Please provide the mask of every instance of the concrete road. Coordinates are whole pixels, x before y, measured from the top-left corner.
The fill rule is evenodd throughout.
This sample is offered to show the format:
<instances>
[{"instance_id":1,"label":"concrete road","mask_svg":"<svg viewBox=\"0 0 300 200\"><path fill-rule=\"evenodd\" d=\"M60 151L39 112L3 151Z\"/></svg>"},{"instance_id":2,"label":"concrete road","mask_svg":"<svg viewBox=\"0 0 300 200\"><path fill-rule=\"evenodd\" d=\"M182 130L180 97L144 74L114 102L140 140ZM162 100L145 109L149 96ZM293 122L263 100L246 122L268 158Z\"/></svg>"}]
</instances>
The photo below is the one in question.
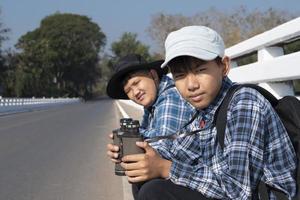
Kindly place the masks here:
<instances>
[{"instance_id":1,"label":"concrete road","mask_svg":"<svg viewBox=\"0 0 300 200\"><path fill-rule=\"evenodd\" d=\"M108 161L106 154L106 145L109 140L107 135L112 129L117 127L120 115L113 101L109 100L104 100L90 103L69 105L48 110L1 116L0 119L0 200L116 200L125 199L127 194L123 192L124 184L124 180L114 175L113 170L114 165Z\"/></svg>"}]
</instances>

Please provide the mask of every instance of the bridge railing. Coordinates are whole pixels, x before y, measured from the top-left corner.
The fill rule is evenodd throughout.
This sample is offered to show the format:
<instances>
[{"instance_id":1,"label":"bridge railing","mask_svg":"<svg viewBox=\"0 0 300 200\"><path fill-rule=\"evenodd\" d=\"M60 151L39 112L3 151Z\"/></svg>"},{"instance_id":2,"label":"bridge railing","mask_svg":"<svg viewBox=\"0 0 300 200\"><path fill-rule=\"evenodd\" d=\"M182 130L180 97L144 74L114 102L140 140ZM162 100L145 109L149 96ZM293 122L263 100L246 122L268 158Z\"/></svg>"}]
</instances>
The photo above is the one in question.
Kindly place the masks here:
<instances>
[{"instance_id":1,"label":"bridge railing","mask_svg":"<svg viewBox=\"0 0 300 200\"><path fill-rule=\"evenodd\" d=\"M277 97L281 97L287 95L295 95L292 80L296 80L300 79L300 50L289 54L285 54L283 46L294 41L298 41L300 38L300 17L297 18L251 38L226 49L224 53L232 59L231 66L232 68L228 76L234 81L242 83L255 83L267 89ZM256 62L239 66L237 60L248 55L254 55L258 58Z\"/></svg>"},{"instance_id":2,"label":"bridge railing","mask_svg":"<svg viewBox=\"0 0 300 200\"><path fill-rule=\"evenodd\" d=\"M27 105L46 104L52 104L69 103L78 102L81 100L78 98L4 98L0 97L0 106L18 106Z\"/></svg>"},{"instance_id":3,"label":"bridge railing","mask_svg":"<svg viewBox=\"0 0 300 200\"><path fill-rule=\"evenodd\" d=\"M251 38L246 40L226 49L225 54L231 58L231 69L229 73L229 76L233 81L241 83L252 83L257 84L265 88L278 98L287 95L291 95L296 96L293 85L291 81L294 80L300 79L300 51L287 54L286 55L283 49L283 45L300 39L300 17L292 20ZM238 65L238 60L248 55L256 55L257 59L256 62L245 65ZM119 101L135 107L142 108L131 101L123 100ZM298 95L298 99L300 99Z\"/></svg>"},{"instance_id":4,"label":"bridge railing","mask_svg":"<svg viewBox=\"0 0 300 200\"><path fill-rule=\"evenodd\" d=\"M45 108L59 105L75 103L81 102L80 98L29 98L2 98L0 95L0 114L6 113L26 111L36 109Z\"/></svg>"}]
</instances>

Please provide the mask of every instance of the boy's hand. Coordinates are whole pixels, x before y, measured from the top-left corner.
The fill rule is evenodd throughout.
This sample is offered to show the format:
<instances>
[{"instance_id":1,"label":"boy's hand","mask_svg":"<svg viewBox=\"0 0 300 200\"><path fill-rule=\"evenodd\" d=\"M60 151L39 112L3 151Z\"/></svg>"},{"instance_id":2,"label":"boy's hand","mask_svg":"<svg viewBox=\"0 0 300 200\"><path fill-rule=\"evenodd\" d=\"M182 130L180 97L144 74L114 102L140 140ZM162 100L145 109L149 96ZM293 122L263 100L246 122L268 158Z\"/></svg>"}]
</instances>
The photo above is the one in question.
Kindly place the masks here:
<instances>
[{"instance_id":1,"label":"boy's hand","mask_svg":"<svg viewBox=\"0 0 300 200\"><path fill-rule=\"evenodd\" d=\"M110 156L111 161L115 163L118 163L122 161L118 160L119 155L118 151L119 153L119 147L116 145L112 145L114 144L111 143L107 144L107 154L109 158ZM109 134L110 139L114 140L113 139L113 134Z\"/></svg>"},{"instance_id":2,"label":"boy's hand","mask_svg":"<svg viewBox=\"0 0 300 200\"><path fill-rule=\"evenodd\" d=\"M129 155L123 157L122 160L121 166L126 170L125 173L128 177L128 181L131 182L139 182L146 181L151 179L160 177L161 178L167 178L169 175L169 173L171 165L171 161L166 160L161 157L147 142L136 142L137 145L145 150L145 154L141 154Z\"/></svg>"}]
</instances>

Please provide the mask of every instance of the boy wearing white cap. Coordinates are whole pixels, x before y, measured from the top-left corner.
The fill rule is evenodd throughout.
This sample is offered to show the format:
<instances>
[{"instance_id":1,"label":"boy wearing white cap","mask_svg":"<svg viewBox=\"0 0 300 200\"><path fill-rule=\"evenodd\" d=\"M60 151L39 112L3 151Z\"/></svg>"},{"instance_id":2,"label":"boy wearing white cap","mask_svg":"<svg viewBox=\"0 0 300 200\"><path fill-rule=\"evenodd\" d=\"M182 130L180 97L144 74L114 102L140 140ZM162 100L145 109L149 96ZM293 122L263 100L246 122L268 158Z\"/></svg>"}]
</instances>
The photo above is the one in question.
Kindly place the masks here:
<instances>
[{"instance_id":1,"label":"boy wearing white cap","mask_svg":"<svg viewBox=\"0 0 300 200\"><path fill-rule=\"evenodd\" d=\"M146 150L146 154L124 157L122 165L126 170L129 181L134 182L147 181L138 192L138 199L148 200L169 199L175 200L200 199L259 199L258 184L262 181L276 190L280 190L289 199L295 195L296 189L294 176L296 167L296 156L290 140L282 123L270 104L259 92L251 88L243 87L235 93L228 107L224 150L217 141L217 133L214 118L215 114L226 94L233 84L227 76L229 69L229 58L224 55L224 44L222 38L212 29L202 26L189 26L170 33L165 41L166 58L161 67L169 67L174 78L176 87L182 96L198 110L199 114L187 128L186 132L197 132L194 134L172 140L162 140L155 150L149 146L146 142L137 144ZM268 199L276 199L272 191ZM133 160L138 162L130 164Z\"/></svg>"}]
</instances>

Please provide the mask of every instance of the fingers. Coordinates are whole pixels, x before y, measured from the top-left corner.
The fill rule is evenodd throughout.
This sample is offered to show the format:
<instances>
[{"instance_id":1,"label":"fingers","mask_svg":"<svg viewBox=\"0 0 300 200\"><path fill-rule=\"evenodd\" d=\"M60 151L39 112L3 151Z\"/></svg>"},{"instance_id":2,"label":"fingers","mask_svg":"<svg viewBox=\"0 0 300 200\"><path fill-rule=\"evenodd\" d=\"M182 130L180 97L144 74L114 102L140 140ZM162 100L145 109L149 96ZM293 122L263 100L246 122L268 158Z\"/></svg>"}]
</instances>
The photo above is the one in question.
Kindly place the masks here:
<instances>
[{"instance_id":1,"label":"fingers","mask_svg":"<svg viewBox=\"0 0 300 200\"><path fill-rule=\"evenodd\" d=\"M121 166L127 171L128 170L133 170L145 168L145 164L142 163L144 162L124 162L122 158Z\"/></svg>"},{"instance_id":2,"label":"fingers","mask_svg":"<svg viewBox=\"0 0 300 200\"><path fill-rule=\"evenodd\" d=\"M122 157L122 162L128 163L132 163L137 162L143 160L145 160L145 156L147 155L144 154L134 154L130 155L127 155Z\"/></svg>"},{"instance_id":3,"label":"fingers","mask_svg":"<svg viewBox=\"0 0 300 200\"><path fill-rule=\"evenodd\" d=\"M141 148L143 148L147 153L147 149L148 150L153 148L146 142L136 142L136 145L140 147Z\"/></svg>"},{"instance_id":4,"label":"fingers","mask_svg":"<svg viewBox=\"0 0 300 200\"><path fill-rule=\"evenodd\" d=\"M107 144L107 149L110 151L115 152L119 152L119 146L112 144Z\"/></svg>"},{"instance_id":5,"label":"fingers","mask_svg":"<svg viewBox=\"0 0 300 200\"><path fill-rule=\"evenodd\" d=\"M119 159L118 161L119 155L119 147L115 145L111 144L107 144L107 153L108 157L110 157L112 162L118 163L119 162L121 161Z\"/></svg>"},{"instance_id":6,"label":"fingers","mask_svg":"<svg viewBox=\"0 0 300 200\"><path fill-rule=\"evenodd\" d=\"M121 161L120 160L111 158L110 160L114 163L120 163Z\"/></svg>"},{"instance_id":7,"label":"fingers","mask_svg":"<svg viewBox=\"0 0 300 200\"><path fill-rule=\"evenodd\" d=\"M119 155L118 153L115 153L108 151L107 152L108 157L110 157L111 161L115 163L119 163L121 161L118 159Z\"/></svg>"},{"instance_id":8,"label":"fingers","mask_svg":"<svg viewBox=\"0 0 300 200\"><path fill-rule=\"evenodd\" d=\"M107 144L107 153L108 157L110 157L112 162L117 163L121 162L120 161L119 159L118 161L119 153L118 155L119 148L118 146L111 144ZM113 139L113 133L111 133L108 135L110 139Z\"/></svg>"},{"instance_id":9,"label":"fingers","mask_svg":"<svg viewBox=\"0 0 300 200\"><path fill-rule=\"evenodd\" d=\"M138 169L140 170L135 170L125 171L126 176L131 177L145 176L148 172L146 169Z\"/></svg>"},{"instance_id":10,"label":"fingers","mask_svg":"<svg viewBox=\"0 0 300 200\"><path fill-rule=\"evenodd\" d=\"M128 181L131 183L136 183L145 181L150 180L148 178L144 176L140 176L132 177L127 176Z\"/></svg>"},{"instance_id":11,"label":"fingers","mask_svg":"<svg viewBox=\"0 0 300 200\"><path fill-rule=\"evenodd\" d=\"M129 182L136 183L134 182L139 182L148 180L149 174L149 170L146 168L141 167L141 165L136 163L121 163L121 166L126 168L125 174L127 177Z\"/></svg>"},{"instance_id":12,"label":"fingers","mask_svg":"<svg viewBox=\"0 0 300 200\"><path fill-rule=\"evenodd\" d=\"M150 179L148 178L147 174L142 171L138 170L133 170L135 171L126 171L125 173L129 182L133 183L138 182L140 182L145 181Z\"/></svg>"}]
</instances>

